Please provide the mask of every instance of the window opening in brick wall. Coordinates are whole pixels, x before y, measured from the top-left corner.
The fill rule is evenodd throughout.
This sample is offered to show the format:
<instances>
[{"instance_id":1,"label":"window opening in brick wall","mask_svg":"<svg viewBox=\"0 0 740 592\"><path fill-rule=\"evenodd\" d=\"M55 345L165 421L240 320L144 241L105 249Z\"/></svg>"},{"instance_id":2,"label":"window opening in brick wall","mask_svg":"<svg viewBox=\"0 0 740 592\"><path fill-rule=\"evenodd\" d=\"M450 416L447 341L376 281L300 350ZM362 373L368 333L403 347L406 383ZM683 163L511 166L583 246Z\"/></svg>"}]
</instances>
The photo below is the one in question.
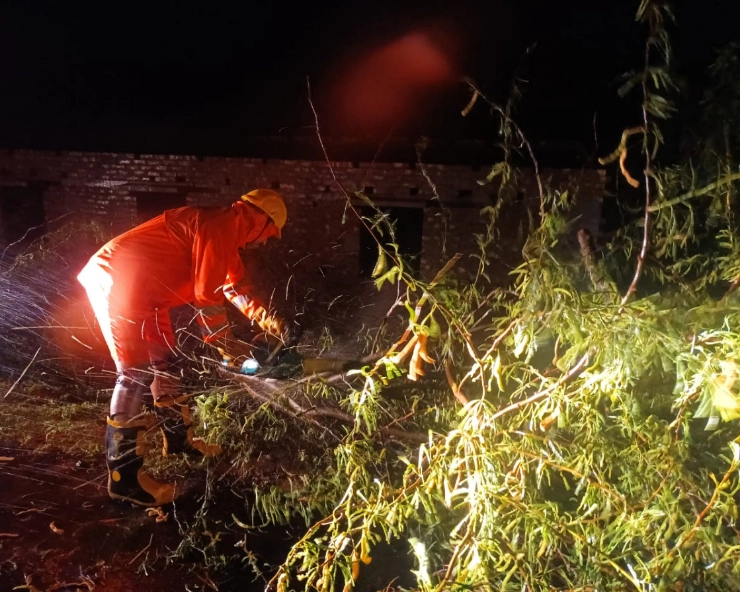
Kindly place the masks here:
<instances>
[{"instance_id":1,"label":"window opening in brick wall","mask_svg":"<svg viewBox=\"0 0 740 592\"><path fill-rule=\"evenodd\" d=\"M419 193L419 188L417 187L410 187L409 190L409 195L412 196L417 196Z\"/></svg>"},{"instance_id":2,"label":"window opening in brick wall","mask_svg":"<svg viewBox=\"0 0 740 592\"><path fill-rule=\"evenodd\" d=\"M132 193L136 199L137 214L140 223L144 222L161 214L166 210L182 207L187 205L185 193L144 192L143 192Z\"/></svg>"},{"instance_id":3,"label":"window opening in brick wall","mask_svg":"<svg viewBox=\"0 0 740 592\"><path fill-rule=\"evenodd\" d=\"M0 186L0 244L4 248L13 245L6 254L12 256L18 253L31 242L41 236L45 230L45 215L43 199L44 188L33 184L26 187L6 187Z\"/></svg>"},{"instance_id":4,"label":"window opening in brick wall","mask_svg":"<svg viewBox=\"0 0 740 592\"><path fill-rule=\"evenodd\" d=\"M384 207L380 209L383 213L387 214L395 229L396 240L402 257L410 264L411 272L418 277L420 270L424 213L423 208ZM361 277L370 277L377 261L378 255L378 249L377 244L370 232L363 225L360 235L359 264ZM375 210L363 206L360 210L361 216L370 218L375 215ZM380 237L381 242L391 242L386 232L384 237Z\"/></svg>"}]
</instances>

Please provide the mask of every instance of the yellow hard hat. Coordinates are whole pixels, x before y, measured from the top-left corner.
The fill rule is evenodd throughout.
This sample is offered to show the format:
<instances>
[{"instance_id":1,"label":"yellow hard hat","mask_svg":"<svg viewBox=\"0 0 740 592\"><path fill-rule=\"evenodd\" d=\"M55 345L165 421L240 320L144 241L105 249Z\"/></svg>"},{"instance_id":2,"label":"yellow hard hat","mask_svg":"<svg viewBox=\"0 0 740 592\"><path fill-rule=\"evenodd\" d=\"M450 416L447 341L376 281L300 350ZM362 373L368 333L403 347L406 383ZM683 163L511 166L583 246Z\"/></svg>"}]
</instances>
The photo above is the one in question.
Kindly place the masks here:
<instances>
[{"instance_id":1,"label":"yellow hard hat","mask_svg":"<svg viewBox=\"0 0 740 592\"><path fill-rule=\"evenodd\" d=\"M266 213L273 221L279 232L278 236L281 237L281 232L287 220L287 210L283 197L272 189L254 189L247 194L240 196L242 200L252 204Z\"/></svg>"}]
</instances>

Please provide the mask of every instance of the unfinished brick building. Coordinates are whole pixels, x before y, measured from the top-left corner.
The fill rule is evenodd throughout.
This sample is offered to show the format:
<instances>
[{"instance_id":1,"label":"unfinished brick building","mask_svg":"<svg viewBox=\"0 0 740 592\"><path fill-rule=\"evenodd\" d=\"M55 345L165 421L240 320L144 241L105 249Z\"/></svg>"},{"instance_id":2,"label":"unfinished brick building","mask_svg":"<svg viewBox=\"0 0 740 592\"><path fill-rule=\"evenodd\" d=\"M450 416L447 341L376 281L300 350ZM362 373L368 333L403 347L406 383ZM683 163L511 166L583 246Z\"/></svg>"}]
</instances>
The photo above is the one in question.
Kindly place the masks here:
<instances>
[{"instance_id":1,"label":"unfinished brick building","mask_svg":"<svg viewBox=\"0 0 740 592\"><path fill-rule=\"evenodd\" d=\"M413 151L400 157L328 162L315 152L301 159L305 151L265 150L268 158L9 150L0 150L0 244L9 245L62 220L74 217L101 222L112 236L168 209L185 205L224 206L254 187L276 188L285 198L290 212L282 240L249 254L257 259L257 290L264 299L278 294L296 304L312 293L328 302L342 293L373 292L370 275L377 253L371 237L348 207L344 192L362 192L397 220L398 240L402 253L413 257L413 265L423 279L430 279L455 252L474 253L477 235L485 229L480 210L496 201L496 186L481 184L493 161L482 162L479 156L469 159L473 164L459 163L465 154L444 165L444 157L422 164ZM492 257L503 278L518 259L527 208L537 210L538 192L533 169L524 167L513 203L502 212L500 243ZM580 224L597 233L605 178L603 170L580 168L543 168L540 175L554 186L578 190ZM458 264L456 275L464 279L476 269L476 261L470 257ZM364 206L360 199L351 200L360 212Z\"/></svg>"}]
</instances>

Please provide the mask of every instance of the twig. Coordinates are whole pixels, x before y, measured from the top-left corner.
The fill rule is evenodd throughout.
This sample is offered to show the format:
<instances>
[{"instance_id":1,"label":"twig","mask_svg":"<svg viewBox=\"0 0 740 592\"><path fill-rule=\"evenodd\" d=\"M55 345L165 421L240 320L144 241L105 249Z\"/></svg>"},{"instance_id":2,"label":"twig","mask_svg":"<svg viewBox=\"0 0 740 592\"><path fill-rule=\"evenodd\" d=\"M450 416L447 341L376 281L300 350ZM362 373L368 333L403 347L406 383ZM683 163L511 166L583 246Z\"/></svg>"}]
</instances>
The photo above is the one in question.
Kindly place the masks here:
<instances>
[{"instance_id":1,"label":"twig","mask_svg":"<svg viewBox=\"0 0 740 592\"><path fill-rule=\"evenodd\" d=\"M269 354L265 361L265 364L269 364L282 349L284 347L285 343L281 340L282 341L279 341L275 347Z\"/></svg>"},{"instance_id":2,"label":"twig","mask_svg":"<svg viewBox=\"0 0 740 592\"><path fill-rule=\"evenodd\" d=\"M30 592L43 592L35 587L32 583L32 576L26 576L25 581L25 585L22 585L14 587L13 590L27 590Z\"/></svg>"},{"instance_id":3,"label":"twig","mask_svg":"<svg viewBox=\"0 0 740 592\"><path fill-rule=\"evenodd\" d=\"M50 221L42 223L42 224L30 227L26 230L23 236L14 242L7 245L0 256L0 259L4 258L7 251L14 246L24 241L30 232L49 225L67 216L71 215L75 212L73 210L72 212L68 212Z\"/></svg>"},{"instance_id":4,"label":"twig","mask_svg":"<svg viewBox=\"0 0 740 592\"><path fill-rule=\"evenodd\" d=\"M380 325L377 330L374 338L370 348L370 352L375 352L383 330L388 321L388 320L395 309L403 303L400 297L400 285L397 288L397 296L394 302L391 306L382 320Z\"/></svg>"},{"instance_id":5,"label":"twig","mask_svg":"<svg viewBox=\"0 0 740 592\"><path fill-rule=\"evenodd\" d=\"M740 287L740 275L738 275L733 281L726 292L725 293L722 299L723 300L725 299L737 290L738 287Z\"/></svg>"},{"instance_id":6,"label":"twig","mask_svg":"<svg viewBox=\"0 0 740 592\"><path fill-rule=\"evenodd\" d=\"M456 383L452 374L452 359L449 355L445 363L445 376L456 400L463 405L469 404L469 400L461 389L462 381L460 385Z\"/></svg>"},{"instance_id":7,"label":"twig","mask_svg":"<svg viewBox=\"0 0 740 592\"><path fill-rule=\"evenodd\" d=\"M707 514L714 506L720 493L725 487L725 485L737 469L738 462L734 459L728 470L725 474L720 482L715 488L712 496L703 509L698 515L693 525L687 534L679 539L675 545L667 554L664 559L668 560L689 541L693 538Z\"/></svg>"},{"instance_id":8,"label":"twig","mask_svg":"<svg viewBox=\"0 0 740 592\"><path fill-rule=\"evenodd\" d=\"M513 329L516 325L518 321L514 319L495 340L483 356L482 355L479 361L477 357L473 356L478 363L477 368L482 369L483 364L481 360L488 358L498 347L504 339ZM457 388L461 389L468 379L474 375L474 368L464 376ZM481 376L482 378L482 371Z\"/></svg>"},{"instance_id":9,"label":"twig","mask_svg":"<svg viewBox=\"0 0 740 592\"><path fill-rule=\"evenodd\" d=\"M426 143L417 141L414 146L420 170L425 180L432 191L433 199L437 201L440 207L442 214L442 219L443 227L441 241L441 252L443 256L446 256L448 229L448 224L450 216L449 210L445 206L439 194L437 186L431 177L422 157L422 153L426 148Z\"/></svg>"},{"instance_id":10,"label":"twig","mask_svg":"<svg viewBox=\"0 0 740 592\"><path fill-rule=\"evenodd\" d=\"M415 307L415 316L418 320L422 308L430 296L430 292L443 277L455 266L462 256L462 253L456 253L437 273L420 298ZM413 329L413 324L411 321L400 339L388 350L387 356L408 339Z\"/></svg>"},{"instance_id":11,"label":"twig","mask_svg":"<svg viewBox=\"0 0 740 592\"><path fill-rule=\"evenodd\" d=\"M544 186L542 181L541 174L539 167L539 162L535 156L534 151L529 141L520 128L503 108L486 97L470 78L463 79L490 107L501 115L508 124L512 126L520 140L526 148L534 169L535 177L537 183L540 200L540 205L544 204L545 198Z\"/></svg>"},{"instance_id":12,"label":"twig","mask_svg":"<svg viewBox=\"0 0 740 592\"><path fill-rule=\"evenodd\" d=\"M492 290L485 296L477 307L473 310L465 317L464 322L467 323L473 321L475 316L482 308L490 303L490 299L501 289L497 287Z\"/></svg>"},{"instance_id":13,"label":"twig","mask_svg":"<svg viewBox=\"0 0 740 592\"><path fill-rule=\"evenodd\" d=\"M85 587L89 592L95 589L95 585L89 577L83 576L85 578L81 581L77 582L67 582L55 584L53 587L48 589L49 592L53 592L61 589L74 587L75 589Z\"/></svg>"},{"instance_id":14,"label":"twig","mask_svg":"<svg viewBox=\"0 0 740 592\"><path fill-rule=\"evenodd\" d=\"M700 189L690 191L683 194L672 199L656 203L649 206L649 211L654 212L664 208L680 204L692 198L702 196L724 185L740 180L740 173L734 173L718 180Z\"/></svg>"},{"instance_id":15,"label":"twig","mask_svg":"<svg viewBox=\"0 0 740 592\"><path fill-rule=\"evenodd\" d=\"M215 591L218 592L218 589L219 590L217 586L208 575L207 573L204 575L196 574L196 576L199 579L210 588Z\"/></svg>"},{"instance_id":16,"label":"twig","mask_svg":"<svg viewBox=\"0 0 740 592\"><path fill-rule=\"evenodd\" d=\"M74 487L73 490L76 490L86 486L94 485L101 489L105 489L107 486L100 484L96 484L96 481L101 481L107 478L105 474L100 476L84 482Z\"/></svg>"},{"instance_id":17,"label":"twig","mask_svg":"<svg viewBox=\"0 0 740 592\"><path fill-rule=\"evenodd\" d=\"M651 43L645 43L644 68L642 78L643 103L642 107L643 123L643 152L645 159L645 166L643 172L645 183L645 205L643 227L643 239L634 274L632 281L620 304L620 313L637 288L637 285L642 274L648 249L651 214L650 208L652 195L651 190L651 182L652 172L651 167L652 161L648 143L649 123L647 105L648 98L647 83Z\"/></svg>"},{"instance_id":18,"label":"twig","mask_svg":"<svg viewBox=\"0 0 740 592\"><path fill-rule=\"evenodd\" d=\"M596 262L592 238L587 229L583 228L577 231L577 237L579 244L583 262L592 284L595 289L600 289L600 283L598 280L596 273Z\"/></svg>"},{"instance_id":19,"label":"twig","mask_svg":"<svg viewBox=\"0 0 740 592\"><path fill-rule=\"evenodd\" d=\"M590 352L586 352L575 365L554 384L543 391L536 393L528 398L510 405L493 414L490 420L494 420L508 413L547 396L560 386L578 374L582 370L584 365L588 362Z\"/></svg>"},{"instance_id":20,"label":"twig","mask_svg":"<svg viewBox=\"0 0 740 592\"><path fill-rule=\"evenodd\" d=\"M34 355L29 363L22 372L18 378L9 389L4 396L5 399L10 395L29 369L35 360L41 350L40 346L36 351Z\"/></svg>"},{"instance_id":21,"label":"twig","mask_svg":"<svg viewBox=\"0 0 740 592\"><path fill-rule=\"evenodd\" d=\"M143 553L149 549L152 543L153 539L153 532L150 536L150 538L149 542L146 547L145 547L127 564L130 565L136 561Z\"/></svg>"},{"instance_id":22,"label":"twig","mask_svg":"<svg viewBox=\"0 0 740 592\"><path fill-rule=\"evenodd\" d=\"M361 224L373 238L382 252L395 263L398 268L402 268L401 261L392 253L387 250L376 236L371 227L365 219L353 205L349 193L339 180L330 159L320 131L318 114L313 103L310 80L307 76L306 80L307 88L307 99L313 115L314 119L316 134L325 160L332 176L334 182L344 196L346 201L346 206L356 217ZM380 213L380 210L370 202L376 212Z\"/></svg>"},{"instance_id":23,"label":"twig","mask_svg":"<svg viewBox=\"0 0 740 592\"><path fill-rule=\"evenodd\" d=\"M448 567L440 583L437 585L436 590L441 591L445 589L445 587L452 577L454 569L457 567L457 561L463 550L474 537L473 527L467 517L468 522L466 532L461 541L456 545L448 564Z\"/></svg>"},{"instance_id":24,"label":"twig","mask_svg":"<svg viewBox=\"0 0 740 592\"><path fill-rule=\"evenodd\" d=\"M323 406L317 406L310 402L310 407L305 406L291 397L282 390L281 393L285 398L287 405L280 402L278 398L261 393L252 386L256 384L264 384L263 379L229 373L234 378L244 385L245 391L252 397L263 403L267 403L272 407L297 419L305 421L328 432L336 438L336 435L332 433L315 418L322 417L334 419L352 425L356 423L355 417L338 409L334 409ZM420 432L413 432L387 427L379 427L377 431L381 434L414 443L428 443L428 435Z\"/></svg>"}]
</instances>

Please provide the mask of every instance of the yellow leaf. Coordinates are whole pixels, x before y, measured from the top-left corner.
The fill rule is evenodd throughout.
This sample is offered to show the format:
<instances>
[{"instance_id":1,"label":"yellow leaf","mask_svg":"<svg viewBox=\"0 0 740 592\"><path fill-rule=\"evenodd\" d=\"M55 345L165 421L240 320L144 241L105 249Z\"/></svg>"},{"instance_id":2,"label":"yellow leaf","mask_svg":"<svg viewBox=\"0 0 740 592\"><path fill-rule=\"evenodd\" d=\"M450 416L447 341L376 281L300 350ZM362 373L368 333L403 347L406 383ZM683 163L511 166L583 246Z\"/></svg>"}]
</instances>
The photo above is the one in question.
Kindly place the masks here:
<instances>
[{"instance_id":1,"label":"yellow leaf","mask_svg":"<svg viewBox=\"0 0 740 592\"><path fill-rule=\"evenodd\" d=\"M723 385L717 387L713 396L713 403L720 415L723 421L728 421L740 418L740 402L734 393L733 393Z\"/></svg>"}]
</instances>

